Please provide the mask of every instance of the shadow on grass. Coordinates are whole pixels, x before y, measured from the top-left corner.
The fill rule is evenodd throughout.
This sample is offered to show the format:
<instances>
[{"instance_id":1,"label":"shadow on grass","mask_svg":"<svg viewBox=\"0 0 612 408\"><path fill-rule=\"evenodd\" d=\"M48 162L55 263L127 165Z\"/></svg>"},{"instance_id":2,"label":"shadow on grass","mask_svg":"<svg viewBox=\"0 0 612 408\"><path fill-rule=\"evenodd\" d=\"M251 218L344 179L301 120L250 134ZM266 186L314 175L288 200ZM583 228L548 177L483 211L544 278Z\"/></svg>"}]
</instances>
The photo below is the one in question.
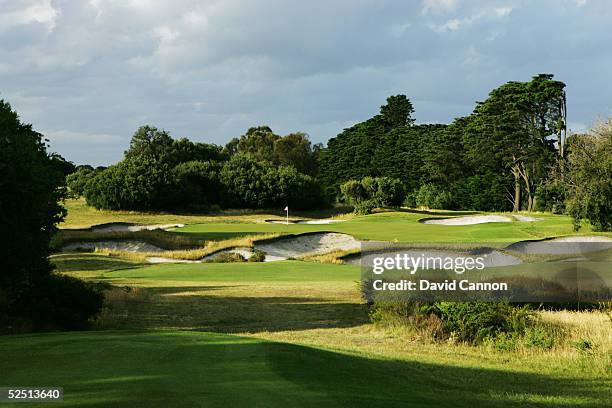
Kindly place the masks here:
<instances>
[{"instance_id":1,"label":"shadow on grass","mask_svg":"<svg viewBox=\"0 0 612 408\"><path fill-rule=\"evenodd\" d=\"M115 287L108 291L106 297L109 306L98 321L99 327L105 329L146 329L185 328L197 330L223 332L251 332L297 330L320 328L332 328L351 327L364 324L369 321L366 306L360 303L340 302L336 300L317 297L291 296L220 296L209 293L219 289L224 290L241 287L240 286L203 286L168 288L136 288L129 290L119 287Z\"/></svg>"},{"instance_id":2,"label":"shadow on grass","mask_svg":"<svg viewBox=\"0 0 612 408\"><path fill-rule=\"evenodd\" d=\"M175 332L90 332L1 337L0 345L8 354L0 362L4 384L42 386L51 384L65 387L63 407L99 407L118 406L141 407L192 406L339 407L559 407L565 406L600 407L608 404L609 390L605 380L586 376L578 378L567 375L558 378L538 373L477 367L463 367L413 361L379 359L328 351L309 347L220 334Z\"/></svg>"},{"instance_id":3,"label":"shadow on grass","mask_svg":"<svg viewBox=\"0 0 612 408\"><path fill-rule=\"evenodd\" d=\"M64 254L56 255L52 258L52 262L56 267L59 272L90 271L104 271L125 269L129 269L142 266L141 264L123 259L110 257L106 255L99 255L91 253L66 253Z\"/></svg>"}]
</instances>

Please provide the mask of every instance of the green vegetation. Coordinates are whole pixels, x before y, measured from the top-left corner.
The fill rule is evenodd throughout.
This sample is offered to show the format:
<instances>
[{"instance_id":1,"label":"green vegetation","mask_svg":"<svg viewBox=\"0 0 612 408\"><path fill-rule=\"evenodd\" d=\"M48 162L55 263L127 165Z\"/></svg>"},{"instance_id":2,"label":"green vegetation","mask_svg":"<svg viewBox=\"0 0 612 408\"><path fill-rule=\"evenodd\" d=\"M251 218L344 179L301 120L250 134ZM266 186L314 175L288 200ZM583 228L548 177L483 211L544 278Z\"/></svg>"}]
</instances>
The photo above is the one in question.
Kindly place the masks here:
<instances>
[{"instance_id":1,"label":"green vegetation","mask_svg":"<svg viewBox=\"0 0 612 408\"><path fill-rule=\"evenodd\" d=\"M562 405L589 406L605 403L608 391L597 378L586 375L579 382L564 374L552 377L531 367L520 372L492 367L490 363L475 365L471 363L463 366L449 365L426 358L415 361L383 358L366 354L342 353L316 348L220 334L179 332L88 332L82 333L17 336L0 338L0 345L7 353L0 366L11 383L38 385L63 384L65 396L63 406L80 407L89 405L142 407L247 405L252 406L270 406L305 405L382 407L411 405L420 407L433 406L558 406ZM32 362L25 368L20 358L27 351ZM454 392L438 392L442 388ZM61 344L62 354L56 351Z\"/></svg>"},{"instance_id":2,"label":"green vegetation","mask_svg":"<svg viewBox=\"0 0 612 408\"><path fill-rule=\"evenodd\" d=\"M0 258L3 262L0 277L0 333L27 330L72 329L84 326L90 317L98 312L102 304L102 295L91 285L69 277L53 274L48 258L50 241L58 223L63 219L66 210L58 203L66 196L65 177L66 162L62 158L47 152L43 136L32 129L31 125L21 123L18 116L5 101L0 100Z\"/></svg>"}]
</instances>

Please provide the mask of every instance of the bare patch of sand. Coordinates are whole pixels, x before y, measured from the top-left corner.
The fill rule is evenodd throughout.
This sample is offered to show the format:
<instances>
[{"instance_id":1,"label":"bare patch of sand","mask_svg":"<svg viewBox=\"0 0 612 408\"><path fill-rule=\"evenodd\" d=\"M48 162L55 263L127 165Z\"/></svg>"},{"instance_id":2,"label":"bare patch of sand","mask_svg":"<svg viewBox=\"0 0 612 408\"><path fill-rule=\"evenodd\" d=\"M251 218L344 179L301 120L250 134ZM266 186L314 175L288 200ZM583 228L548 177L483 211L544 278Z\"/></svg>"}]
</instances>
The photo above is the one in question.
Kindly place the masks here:
<instances>
[{"instance_id":1,"label":"bare patch of sand","mask_svg":"<svg viewBox=\"0 0 612 408\"><path fill-rule=\"evenodd\" d=\"M351 250L360 248L360 242L350 235L335 233L317 233L292 236L255 244L255 249L266 252L266 261L279 260L315 255L320 255L339 250Z\"/></svg>"},{"instance_id":2,"label":"bare patch of sand","mask_svg":"<svg viewBox=\"0 0 612 408\"><path fill-rule=\"evenodd\" d=\"M144 225L140 224L120 223L110 223L108 224L95 225L90 228L91 231L98 232L135 232L147 230L155 230L159 229L166 230L168 229L184 227L184 224L156 224Z\"/></svg>"},{"instance_id":3,"label":"bare patch of sand","mask_svg":"<svg viewBox=\"0 0 612 408\"><path fill-rule=\"evenodd\" d=\"M515 243L507 247L507 249L527 254L541 254L560 255L593 252L612 248L612 238L601 236L567 236L558 238L536 241L524 241Z\"/></svg>"},{"instance_id":4,"label":"bare patch of sand","mask_svg":"<svg viewBox=\"0 0 612 408\"><path fill-rule=\"evenodd\" d=\"M479 215L481 216L476 216L456 217L452 218L430 219L424 220L423 223L427 224L444 225L455 226L480 224L485 223L506 222L510 222L513 220L510 218L505 216L495 215Z\"/></svg>"}]
</instances>

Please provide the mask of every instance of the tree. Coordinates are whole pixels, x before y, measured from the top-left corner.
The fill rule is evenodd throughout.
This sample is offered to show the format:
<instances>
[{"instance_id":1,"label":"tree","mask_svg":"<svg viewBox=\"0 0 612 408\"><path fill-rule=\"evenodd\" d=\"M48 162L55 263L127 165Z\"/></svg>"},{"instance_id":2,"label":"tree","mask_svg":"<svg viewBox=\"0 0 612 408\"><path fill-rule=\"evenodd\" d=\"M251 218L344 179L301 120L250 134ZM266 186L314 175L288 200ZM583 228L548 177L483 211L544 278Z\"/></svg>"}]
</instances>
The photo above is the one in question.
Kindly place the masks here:
<instances>
[{"instance_id":1,"label":"tree","mask_svg":"<svg viewBox=\"0 0 612 408\"><path fill-rule=\"evenodd\" d=\"M125 158L130 158L142 156L148 156L160 161L165 160L169 154L173 144L173 140L169 134L169 133L163 130L159 130L155 127L147 125L138 128L131 138L129 149L125 153Z\"/></svg>"},{"instance_id":2,"label":"tree","mask_svg":"<svg viewBox=\"0 0 612 408\"><path fill-rule=\"evenodd\" d=\"M258 161L266 161L273 162L274 158L274 144L280 137L272 132L269 126L250 127L245 134L240 137L236 151L241 154L247 155Z\"/></svg>"},{"instance_id":3,"label":"tree","mask_svg":"<svg viewBox=\"0 0 612 408\"><path fill-rule=\"evenodd\" d=\"M393 129L410 126L414 123L414 119L412 117L414 110L412 103L405 95L397 95L393 96L388 96L386 105L380 106L380 114L389 127Z\"/></svg>"},{"instance_id":4,"label":"tree","mask_svg":"<svg viewBox=\"0 0 612 408\"><path fill-rule=\"evenodd\" d=\"M301 132L295 132L275 140L273 148L274 152L273 163L280 165L292 165L300 172L305 174L314 175L317 170L317 164L315 155L310 141L307 134Z\"/></svg>"},{"instance_id":5,"label":"tree","mask_svg":"<svg viewBox=\"0 0 612 408\"><path fill-rule=\"evenodd\" d=\"M89 167L82 167L67 176L66 180L70 196L74 198L78 198L84 194L87 182L95 176L96 172L90 165Z\"/></svg>"},{"instance_id":6,"label":"tree","mask_svg":"<svg viewBox=\"0 0 612 408\"><path fill-rule=\"evenodd\" d=\"M102 295L83 282L73 278L57 276L51 272L53 268L48 259L50 238L65 215L65 210L59 203L66 195L65 176L59 162L66 162L57 155L47 153L44 137L29 125L21 123L18 116L5 101L0 100L0 258L3 262L0 279L0 331L21 329L72 328L85 324L88 318L97 312L102 305Z\"/></svg>"},{"instance_id":7,"label":"tree","mask_svg":"<svg viewBox=\"0 0 612 408\"><path fill-rule=\"evenodd\" d=\"M202 210L206 209L211 205L219 203L221 186L218 174L221 167L220 163L212 161L190 161L178 165L172 169L173 186L173 206L194 210Z\"/></svg>"},{"instance_id":8,"label":"tree","mask_svg":"<svg viewBox=\"0 0 612 408\"><path fill-rule=\"evenodd\" d=\"M122 161L97 174L86 184L85 195L87 203L97 208L113 210L140 210L163 209L168 208L174 197L171 192L172 182L170 175L170 169L167 164L151 156L145 156L138 157L127 157Z\"/></svg>"},{"instance_id":9,"label":"tree","mask_svg":"<svg viewBox=\"0 0 612 408\"><path fill-rule=\"evenodd\" d=\"M596 126L588 135L577 135L570 138L568 157L569 171L567 175L569 191L569 197L567 203L569 213L574 219L575 228L578 229L582 220L587 220L596 231L612 231L612 118Z\"/></svg>"},{"instance_id":10,"label":"tree","mask_svg":"<svg viewBox=\"0 0 612 408\"><path fill-rule=\"evenodd\" d=\"M552 80L552 75L542 74L536 76L529 82L509 82L492 91L484 102L478 103L465 128L463 143L466 147L469 160L475 168L487 167L491 170L501 173L509 170L514 180L514 192L510 195L514 211L521 210L524 190L528 212L535 208L535 188L546 175L553 161L554 146L550 136L555 134L558 124L565 119L559 116L559 106L565 98L564 83Z\"/></svg>"}]
</instances>

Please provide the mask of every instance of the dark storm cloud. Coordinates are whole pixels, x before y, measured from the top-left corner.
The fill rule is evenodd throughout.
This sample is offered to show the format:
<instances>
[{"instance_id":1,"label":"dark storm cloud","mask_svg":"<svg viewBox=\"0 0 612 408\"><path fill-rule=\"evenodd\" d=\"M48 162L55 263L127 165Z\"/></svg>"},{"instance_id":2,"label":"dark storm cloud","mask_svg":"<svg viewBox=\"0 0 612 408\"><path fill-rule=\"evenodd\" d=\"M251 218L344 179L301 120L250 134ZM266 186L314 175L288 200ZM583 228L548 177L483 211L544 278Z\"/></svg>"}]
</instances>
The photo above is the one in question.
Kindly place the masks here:
<instances>
[{"instance_id":1,"label":"dark storm cloud","mask_svg":"<svg viewBox=\"0 0 612 408\"><path fill-rule=\"evenodd\" d=\"M604 76L612 67L612 58L606 50L612 39L608 29L612 8L607 1L562 0L534 1L461 1L457 0L300 2L96 0L90 1L0 0L0 96L11 102L25 120L50 137L52 148L77 163L107 164L120 158L134 129L146 122L169 130L173 135L222 144L255 124L267 124L280 134L298 130L307 131L314 141L325 141L343 128L373 115L389 94L405 93L415 102L417 122L448 122L471 111L474 101L484 99L489 90L509 80L526 80L538 72L551 72L568 84L570 123L575 127L586 127L599 116L611 115L610 86Z\"/></svg>"}]
</instances>

